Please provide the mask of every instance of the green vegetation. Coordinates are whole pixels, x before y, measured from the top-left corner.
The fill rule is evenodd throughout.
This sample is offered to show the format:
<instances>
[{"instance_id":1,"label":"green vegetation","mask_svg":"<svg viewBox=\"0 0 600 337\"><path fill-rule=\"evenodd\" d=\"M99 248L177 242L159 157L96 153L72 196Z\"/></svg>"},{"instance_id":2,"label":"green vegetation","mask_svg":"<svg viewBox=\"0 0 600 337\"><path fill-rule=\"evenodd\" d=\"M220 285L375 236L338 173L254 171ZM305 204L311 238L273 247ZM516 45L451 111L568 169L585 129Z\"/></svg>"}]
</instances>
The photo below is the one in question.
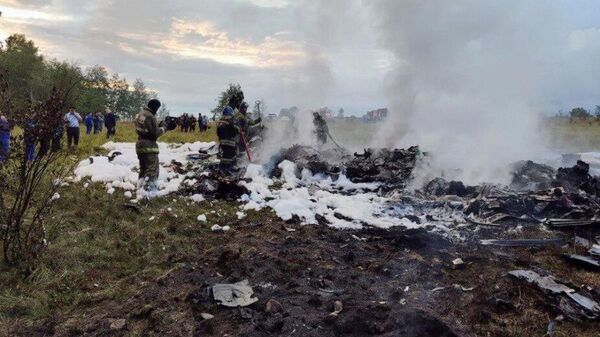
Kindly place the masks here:
<instances>
[{"instance_id":1,"label":"green vegetation","mask_svg":"<svg viewBox=\"0 0 600 337\"><path fill-rule=\"evenodd\" d=\"M76 64L54 60L48 60L41 54L33 41L29 40L23 35L16 34L8 37L0 50L0 79L6 84L2 92L3 98L0 102L0 109L10 120L19 121L31 101L46 101L52 90L58 90L64 97L63 108L64 112L68 106L75 106L81 113L104 112L106 108L116 113L122 118L132 118L150 98L156 97L156 93L148 91L142 79L136 79L132 85L118 74L109 75L105 68L97 65L86 69L82 68ZM162 113L166 112L164 108Z\"/></svg>"}]
</instances>

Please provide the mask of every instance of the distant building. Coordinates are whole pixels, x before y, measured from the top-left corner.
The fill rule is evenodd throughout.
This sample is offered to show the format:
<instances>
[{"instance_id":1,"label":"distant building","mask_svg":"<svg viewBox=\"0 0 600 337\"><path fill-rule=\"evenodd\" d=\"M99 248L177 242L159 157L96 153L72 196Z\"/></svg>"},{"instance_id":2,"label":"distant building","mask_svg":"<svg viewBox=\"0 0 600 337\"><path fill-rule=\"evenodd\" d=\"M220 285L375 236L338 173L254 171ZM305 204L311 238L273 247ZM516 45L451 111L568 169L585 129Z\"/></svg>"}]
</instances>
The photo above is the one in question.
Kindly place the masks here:
<instances>
[{"instance_id":1,"label":"distant building","mask_svg":"<svg viewBox=\"0 0 600 337\"><path fill-rule=\"evenodd\" d=\"M363 116L363 120L370 121L380 121L386 119L388 115L389 111L387 108L383 108L375 110L369 111Z\"/></svg>"}]
</instances>

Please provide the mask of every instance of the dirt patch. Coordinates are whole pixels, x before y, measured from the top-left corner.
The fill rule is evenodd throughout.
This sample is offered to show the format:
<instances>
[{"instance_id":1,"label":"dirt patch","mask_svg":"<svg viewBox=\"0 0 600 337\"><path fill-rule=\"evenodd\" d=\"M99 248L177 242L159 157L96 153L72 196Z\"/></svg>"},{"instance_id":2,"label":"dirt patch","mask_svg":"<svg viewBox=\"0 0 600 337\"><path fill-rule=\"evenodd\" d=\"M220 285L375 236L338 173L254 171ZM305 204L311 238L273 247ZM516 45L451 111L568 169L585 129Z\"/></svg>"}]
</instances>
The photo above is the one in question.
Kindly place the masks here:
<instances>
[{"instance_id":1,"label":"dirt patch","mask_svg":"<svg viewBox=\"0 0 600 337\"><path fill-rule=\"evenodd\" d=\"M544 335L550 320L561 314L559 309L548 305L547 296L534 288L506 276L507 271L517 268L532 267L549 270L574 284L585 284L599 290L600 281L564 263L555 249L495 249L470 245L457 245L424 230L407 230L400 228L385 230L371 228L355 231L334 230L324 226L303 226L282 223L266 215L263 222L241 222L228 232L208 233L200 239L194 251L187 252L169 272L149 282L140 282L138 293L121 301L107 300L83 305L68 313L58 313L53 317L36 323L32 326L16 325L12 332L17 335L38 336L119 336L142 335L179 336L424 336L493 336ZM259 301L246 308L228 308L218 305L211 296L211 285L218 283L233 283L248 279ZM557 336L597 336L598 322L574 322L557 320L554 330ZM338 304L344 306L338 314L332 315ZM459 257L465 262L458 266L452 262Z\"/></svg>"}]
</instances>

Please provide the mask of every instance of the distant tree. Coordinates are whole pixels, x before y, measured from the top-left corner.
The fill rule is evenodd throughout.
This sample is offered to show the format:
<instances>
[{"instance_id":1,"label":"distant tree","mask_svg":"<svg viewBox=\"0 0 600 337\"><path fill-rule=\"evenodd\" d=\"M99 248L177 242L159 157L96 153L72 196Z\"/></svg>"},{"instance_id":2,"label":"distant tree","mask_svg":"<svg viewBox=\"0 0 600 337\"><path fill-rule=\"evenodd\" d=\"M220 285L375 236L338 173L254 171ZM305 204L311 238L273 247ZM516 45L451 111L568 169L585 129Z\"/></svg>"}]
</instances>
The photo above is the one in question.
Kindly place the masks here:
<instances>
[{"instance_id":1,"label":"distant tree","mask_svg":"<svg viewBox=\"0 0 600 337\"><path fill-rule=\"evenodd\" d=\"M0 50L0 69L4 76L4 80L7 85L5 95L10 98L11 102L17 106L23 106L28 105L28 101L34 99L33 92L35 82L40 83L44 70L44 61L33 41L28 39L22 34L14 34L7 38L4 45Z\"/></svg>"},{"instance_id":2,"label":"distant tree","mask_svg":"<svg viewBox=\"0 0 600 337\"><path fill-rule=\"evenodd\" d=\"M223 111L228 104L231 97L238 94L242 93L241 84L229 84L228 88L220 94L217 100L217 106L211 110L213 115L213 119L217 118Z\"/></svg>"},{"instance_id":3,"label":"distant tree","mask_svg":"<svg viewBox=\"0 0 600 337\"><path fill-rule=\"evenodd\" d=\"M575 107L577 108L573 108L570 112L570 117L573 118L587 118L591 116L589 112L583 108L581 107Z\"/></svg>"},{"instance_id":4,"label":"distant tree","mask_svg":"<svg viewBox=\"0 0 600 337\"><path fill-rule=\"evenodd\" d=\"M338 113L337 118L343 119L345 114L345 112L343 108L340 108L339 112Z\"/></svg>"},{"instance_id":5,"label":"distant tree","mask_svg":"<svg viewBox=\"0 0 600 337\"><path fill-rule=\"evenodd\" d=\"M600 118L600 105L596 105L595 108L594 115L597 117L595 118Z\"/></svg>"},{"instance_id":6,"label":"distant tree","mask_svg":"<svg viewBox=\"0 0 600 337\"><path fill-rule=\"evenodd\" d=\"M76 105L77 108L80 112L85 113L104 112L109 106L109 94L110 88L107 70L100 66L94 66L87 70L83 77L83 87Z\"/></svg>"},{"instance_id":7,"label":"distant tree","mask_svg":"<svg viewBox=\"0 0 600 337\"><path fill-rule=\"evenodd\" d=\"M130 93L129 90L129 85L125 78L121 78L117 73L114 73L108 81L109 87L107 95L107 100L108 108L122 118L126 118L130 114L127 112L129 109L129 102L128 102Z\"/></svg>"},{"instance_id":8,"label":"distant tree","mask_svg":"<svg viewBox=\"0 0 600 337\"><path fill-rule=\"evenodd\" d=\"M157 113L158 117L162 118L166 117L170 115L170 111L168 108L166 103L162 103L160 108Z\"/></svg>"},{"instance_id":9,"label":"distant tree","mask_svg":"<svg viewBox=\"0 0 600 337\"><path fill-rule=\"evenodd\" d=\"M132 90L130 93L129 106L127 111L127 117L132 118L138 113L140 109L146 105L149 100L151 96L142 80L138 78L134 82L132 86Z\"/></svg>"}]
</instances>

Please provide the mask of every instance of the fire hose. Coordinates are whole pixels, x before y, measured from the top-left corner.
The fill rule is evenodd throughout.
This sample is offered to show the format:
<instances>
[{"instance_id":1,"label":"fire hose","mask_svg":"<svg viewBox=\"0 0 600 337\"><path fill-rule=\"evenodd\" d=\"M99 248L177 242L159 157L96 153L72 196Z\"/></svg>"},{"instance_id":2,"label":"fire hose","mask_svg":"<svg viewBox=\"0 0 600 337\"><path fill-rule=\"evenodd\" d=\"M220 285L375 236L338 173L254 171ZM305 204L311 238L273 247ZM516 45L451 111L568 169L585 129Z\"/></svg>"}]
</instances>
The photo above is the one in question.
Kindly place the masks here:
<instances>
[{"instance_id":1,"label":"fire hose","mask_svg":"<svg viewBox=\"0 0 600 337\"><path fill-rule=\"evenodd\" d=\"M339 149L343 150L344 148L337 143L332 136L329 131L330 130L327 130L327 134L331 140Z\"/></svg>"}]
</instances>

